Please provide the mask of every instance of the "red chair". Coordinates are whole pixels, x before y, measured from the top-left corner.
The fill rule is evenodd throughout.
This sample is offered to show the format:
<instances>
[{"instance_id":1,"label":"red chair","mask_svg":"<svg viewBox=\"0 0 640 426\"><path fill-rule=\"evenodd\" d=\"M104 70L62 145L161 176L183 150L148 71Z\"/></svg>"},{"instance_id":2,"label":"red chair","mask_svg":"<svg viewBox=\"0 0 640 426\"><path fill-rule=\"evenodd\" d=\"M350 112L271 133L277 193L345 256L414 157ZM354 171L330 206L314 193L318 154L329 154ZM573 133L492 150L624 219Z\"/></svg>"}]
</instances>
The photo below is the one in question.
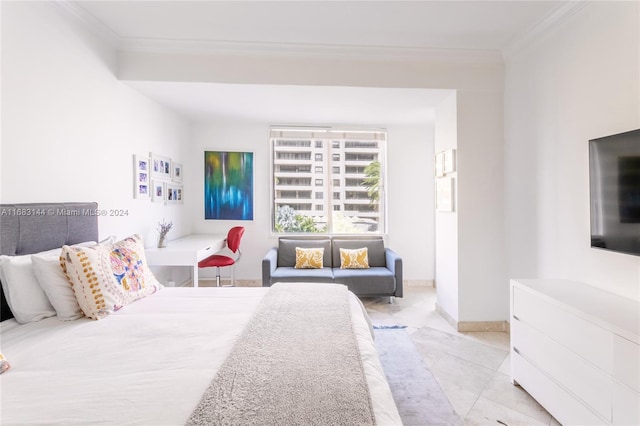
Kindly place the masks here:
<instances>
[{"instance_id":1,"label":"red chair","mask_svg":"<svg viewBox=\"0 0 640 426\"><path fill-rule=\"evenodd\" d=\"M241 226L230 228L226 241L227 248L233 253L237 253L237 257L235 259L231 257L222 255L215 254L203 260L198 263L198 268L217 267L216 282L216 286L220 287L220 268L223 267L231 266L231 286L235 285L233 269L234 264L240 260L241 256L240 245L241 239L245 231L245 228Z\"/></svg>"}]
</instances>

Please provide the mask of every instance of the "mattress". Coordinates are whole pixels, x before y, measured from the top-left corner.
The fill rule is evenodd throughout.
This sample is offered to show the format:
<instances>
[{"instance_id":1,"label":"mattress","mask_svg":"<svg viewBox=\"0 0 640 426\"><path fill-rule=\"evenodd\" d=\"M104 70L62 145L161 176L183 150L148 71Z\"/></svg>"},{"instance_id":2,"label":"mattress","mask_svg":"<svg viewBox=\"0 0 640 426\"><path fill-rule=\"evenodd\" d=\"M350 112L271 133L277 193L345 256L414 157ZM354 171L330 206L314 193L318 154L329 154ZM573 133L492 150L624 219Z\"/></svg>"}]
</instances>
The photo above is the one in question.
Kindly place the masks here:
<instances>
[{"instance_id":1,"label":"mattress","mask_svg":"<svg viewBox=\"0 0 640 426\"><path fill-rule=\"evenodd\" d=\"M167 425L184 424L269 288L166 288L156 294L138 301L99 321L84 319L63 323L55 317L19 326L13 319L0 323L0 347L13 368L0 376L0 423L4 425L23 424L122 424ZM372 400L377 425L400 425L401 421L378 358L368 320L358 299L350 293L352 319Z\"/></svg>"}]
</instances>

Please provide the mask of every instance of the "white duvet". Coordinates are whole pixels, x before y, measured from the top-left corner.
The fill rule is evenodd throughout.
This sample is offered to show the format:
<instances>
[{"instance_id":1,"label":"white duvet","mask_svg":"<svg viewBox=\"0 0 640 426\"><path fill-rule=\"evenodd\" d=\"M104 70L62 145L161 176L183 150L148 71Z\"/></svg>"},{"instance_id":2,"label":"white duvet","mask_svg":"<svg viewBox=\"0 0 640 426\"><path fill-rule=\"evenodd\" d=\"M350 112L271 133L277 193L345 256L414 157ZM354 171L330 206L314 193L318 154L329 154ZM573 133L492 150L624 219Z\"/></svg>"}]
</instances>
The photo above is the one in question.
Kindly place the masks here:
<instances>
[{"instance_id":1,"label":"white duvet","mask_svg":"<svg viewBox=\"0 0 640 426\"><path fill-rule=\"evenodd\" d=\"M0 424L101 424L182 425L190 415L268 288L166 288L156 294L129 305L104 320L96 321L85 319L62 323L55 317L20 326L13 319L0 324L0 348L12 365L12 369L0 376ZM352 317L374 406L377 425L400 425L401 421L377 356L369 327L358 300L351 294Z\"/></svg>"}]
</instances>

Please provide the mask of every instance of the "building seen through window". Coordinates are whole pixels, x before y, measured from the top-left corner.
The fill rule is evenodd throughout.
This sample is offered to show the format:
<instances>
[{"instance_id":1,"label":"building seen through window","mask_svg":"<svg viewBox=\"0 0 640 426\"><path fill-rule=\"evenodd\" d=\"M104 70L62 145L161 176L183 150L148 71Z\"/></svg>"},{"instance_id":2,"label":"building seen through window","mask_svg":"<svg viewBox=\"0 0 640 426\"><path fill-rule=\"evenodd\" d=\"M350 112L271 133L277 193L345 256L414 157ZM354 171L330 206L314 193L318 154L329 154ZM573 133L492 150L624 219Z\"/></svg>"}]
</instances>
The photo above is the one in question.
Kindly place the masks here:
<instances>
[{"instance_id":1,"label":"building seen through window","mask_svg":"<svg viewBox=\"0 0 640 426\"><path fill-rule=\"evenodd\" d=\"M273 203L272 208L273 230L278 233L325 233L329 234L368 233L383 233L385 221L384 213L385 198L384 183L386 132L379 130L360 130L356 131L327 129L291 128L272 128L270 136L272 155L273 184L272 189Z\"/></svg>"}]
</instances>

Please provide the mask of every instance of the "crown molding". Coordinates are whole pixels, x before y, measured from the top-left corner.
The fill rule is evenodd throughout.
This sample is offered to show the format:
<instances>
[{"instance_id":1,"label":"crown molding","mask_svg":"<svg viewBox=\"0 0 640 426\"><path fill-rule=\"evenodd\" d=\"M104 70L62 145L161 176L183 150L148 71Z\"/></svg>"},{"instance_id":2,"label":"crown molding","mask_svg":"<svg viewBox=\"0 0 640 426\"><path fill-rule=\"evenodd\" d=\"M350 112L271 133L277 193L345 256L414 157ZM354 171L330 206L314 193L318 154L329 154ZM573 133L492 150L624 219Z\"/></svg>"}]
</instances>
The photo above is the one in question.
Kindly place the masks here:
<instances>
[{"instance_id":1,"label":"crown molding","mask_svg":"<svg viewBox=\"0 0 640 426\"><path fill-rule=\"evenodd\" d=\"M95 35L107 43L112 47L118 49L121 43L121 37L110 28L91 14L81 7L74 1L64 0L56 0L50 3L57 6L59 10L66 12L66 14L74 19Z\"/></svg>"},{"instance_id":2,"label":"crown molding","mask_svg":"<svg viewBox=\"0 0 640 426\"><path fill-rule=\"evenodd\" d=\"M571 0L561 5L540 21L517 36L508 43L502 50L502 55L505 62L514 55L536 40L566 19L580 10L586 5L587 1L583 0Z\"/></svg>"},{"instance_id":3,"label":"crown molding","mask_svg":"<svg viewBox=\"0 0 640 426\"><path fill-rule=\"evenodd\" d=\"M223 41L127 38L121 40L120 51L128 52L191 54L214 54L245 55L275 57L293 57L370 60L421 61L427 61L489 63L502 63L501 51L495 50L446 49L412 47L396 47L352 45L337 45L290 43L248 42Z\"/></svg>"},{"instance_id":4,"label":"crown molding","mask_svg":"<svg viewBox=\"0 0 640 426\"><path fill-rule=\"evenodd\" d=\"M274 57L302 57L306 58L417 62L432 61L448 63L479 63L502 64L503 60L502 52L498 50L452 49L431 48L404 46L391 47L387 46L345 45L264 42L244 42L217 40L195 40L132 38L121 37L101 21L89 13L76 2L71 0L53 0L52 4L80 23L98 37L120 52L167 54L230 55Z\"/></svg>"}]
</instances>

